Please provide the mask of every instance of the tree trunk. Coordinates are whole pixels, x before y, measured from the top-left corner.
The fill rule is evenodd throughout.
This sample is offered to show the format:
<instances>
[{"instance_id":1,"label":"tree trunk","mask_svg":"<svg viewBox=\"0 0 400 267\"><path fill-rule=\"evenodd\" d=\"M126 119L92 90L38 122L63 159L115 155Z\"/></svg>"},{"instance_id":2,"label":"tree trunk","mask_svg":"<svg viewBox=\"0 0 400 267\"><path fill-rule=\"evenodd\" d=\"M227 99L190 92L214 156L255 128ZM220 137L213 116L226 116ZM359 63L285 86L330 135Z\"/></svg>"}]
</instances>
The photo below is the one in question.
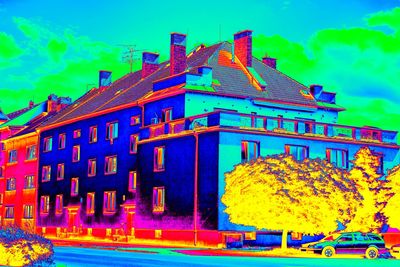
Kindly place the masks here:
<instances>
[{"instance_id":1,"label":"tree trunk","mask_svg":"<svg viewBox=\"0 0 400 267\"><path fill-rule=\"evenodd\" d=\"M281 249L285 249L283 250L287 249L287 242L288 230L286 229L284 229L282 233Z\"/></svg>"}]
</instances>

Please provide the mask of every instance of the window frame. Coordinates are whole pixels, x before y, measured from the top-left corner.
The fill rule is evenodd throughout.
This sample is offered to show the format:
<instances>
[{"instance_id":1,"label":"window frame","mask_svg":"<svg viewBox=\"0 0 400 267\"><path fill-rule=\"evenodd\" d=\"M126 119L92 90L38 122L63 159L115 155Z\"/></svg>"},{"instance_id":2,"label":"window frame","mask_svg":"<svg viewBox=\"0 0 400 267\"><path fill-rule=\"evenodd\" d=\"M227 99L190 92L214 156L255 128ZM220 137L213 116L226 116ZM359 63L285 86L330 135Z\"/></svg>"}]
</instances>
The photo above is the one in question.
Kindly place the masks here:
<instances>
[{"instance_id":1,"label":"window frame","mask_svg":"<svg viewBox=\"0 0 400 267\"><path fill-rule=\"evenodd\" d=\"M136 192L137 186L137 171L129 171L128 184L128 191L131 192Z\"/></svg>"},{"instance_id":2,"label":"window frame","mask_svg":"<svg viewBox=\"0 0 400 267\"><path fill-rule=\"evenodd\" d=\"M5 206L4 213L5 211L4 216L5 214L4 219L15 219L15 206L13 205L7 205L9 206ZM10 216L10 212L8 211L12 211L11 214L13 216Z\"/></svg>"},{"instance_id":3,"label":"window frame","mask_svg":"<svg viewBox=\"0 0 400 267\"><path fill-rule=\"evenodd\" d=\"M57 194L56 196L55 211L55 215L62 215L63 213L64 204L63 201L63 194Z\"/></svg>"},{"instance_id":4,"label":"window frame","mask_svg":"<svg viewBox=\"0 0 400 267\"><path fill-rule=\"evenodd\" d=\"M88 177L92 177L96 176L97 172L97 159L95 158L91 158L93 159L88 159L88 169L87 173ZM94 162L94 166L93 168L93 164ZM94 171L91 171L92 170Z\"/></svg>"},{"instance_id":5,"label":"window frame","mask_svg":"<svg viewBox=\"0 0 400 267\"><path fill-rule=\"evenodd\" d=\"M155 213L163 213L165 210L165 187L163 186L159 186L157 187L153 187L152 204L152 212ZM159 194L162 193L160 198Z\"/></svg>"},{"instance_id":6,"label":"window frame","mask_svg":"<svg viewBox=\"0 0 400 267\"><path fill-rule=\"evenodd\" d=\"M81 137L81 129L75 129L73 132L73 138L76 139Z\"/></svg>"},{"instance_id":7,"label":"window frame","mask_svg":"<svg viewBox=\"0 0 400 267\"><path fill-rule=\"evenodd\" d=\"M37 159L37 147L35 143L34 145L30 145L26 147L26 151L25 160L30 161L28 160L33 160ZM32 152L33 150L33 157L31 157Z\"/></svg>"},{"instance_id":8,"label":"window frame","mask_svg":"<svg viewBox=\"0 0 400 267\"><path fill-rule=\"evenodd\" d=\"M58 141L58 149L61 150L66 148L66 134L64 133L60 133L58 137L59 138Z\"/></svg>"},{"instance_id":9,"label":"window frame","mask_svg":"<svg viewBox=\"0 0 400 267\"><path fill-rule=\"evenodd\" d=\"M9 192L16 191L16 186L17 188L16 182L16 178L14 177L8 177L10 178L6 178L6 190L4 191Z\"/></svg>"},{"instance_id":10,"label":"window frame","mask_svg":"<svg viewBox=\"0 0 400 267\"><path fill-rule=\"evenodd\" d=\"M9 164L13 164L18 162L18 151L15 149L13 149L8 151L8 159L7 163Z\"/></svg>"},{"instance_id":11,"label":"window frame","mask_svg":"<svg viewBox=\"0 0 400 267\"><path fill-rule=\"evenodd\" d=\"M116 191L104 191L103 200L103 214L113 214L116 212L117 208L117 206ZM113 204L113 207L109 207L108 204L110 203L109 198L110 200L110 194L112 198L111 204ZM107 195L107 199L106 197Z\"/></svg>"},{"instance_id":12,"label":"window frame","mask_svg":"<svg viewBox=\"0 0 400 267\"><path fill-rule=\"evenodd\" d=\"M86 198L86 215L94 215L95 211L95 192L88 192ZM88 200L91 199L91 203L90 201L91 206L89 208L88 204Z\"/></svg>"},{"instance_id":13,"label":"window frame","mask_svg":"<svg viewBox=\"0 0 400 267\"><path fill-rule=\"evenodd\" d=\"M173 120L172 115L173 117L173 107L170 107L162 109L162 122L169 122Z\"/></svg>"},{"instance_id":14,"label":"window frame","mask_svg":"<svg viewBox=\"0 0 400 267\"><path fill-rule=\"evenodd\" d=\"M132 126L140 125L141 123L141 115L133 115L132 117L131 115L130 124Z\"/></svg>"},{"instance_id":15,"label":"window frame","mask_svg":"<svg viewBox=\"0 0 400 267\"><path fill-rule=\"evenodd\" d=\"M241 161L242 163L249 162L252 160L254 160L260 157L260 141L246 140L242 140L241 143ZM252 147L255 148L257 153L252 153L254 154L253 158L250 158L250 152L249 154L250 148L250 144L252 144Z\"/></svg>"},{"instance_id":16,"label":"window frame","mask_svg":"<svg viewBox=\"0 0 400 267\"><path fill-rule=\"evenodd\" d=\"M298 161L302 161L307 158L309 158L309 146L298 145L292 144L285 144L284 146L284 150L286 155L291 155ZM297 155L294 155L290 154L290 148L292 147L296 147L297 149L301 148L305 148L306 154L304 158L303 159L299 159L297 158L298 150L296 154Z\"/></svg>"},{"instance_id":17,"label":"window frame","mask_svg":"<svg viewBox=\"0 0 400 267\"><path fill-rule=\"evenodd\" d=\"M107 122L106 125L106 140L108 140L112 141L118 138L119 134L119 125L118 120L114 120L116 121ZM110 132L110 129L112 125L112 132ZM116 136L113 135L115 134Z\"/></svg>"},{"instance_id":18,"label":"window frame","mask_svg":"<svg viewBox=\"0 0 400 267\"><path fill-rule=\"evenodd\" d=\"M92 125L94 126L90 126L89 131L89 144L96 143L98 139L98 129L97 125Z\"/></svg>"},{"instance_id":19,"label":"window frame","mask_svg":"<svg viewBox=\"0 0 400 267\"><path fill-rule=\"evenodd\" d=\"M328 162L332 164L338 168L343 169L348 169L349 167L349 154L347 149L331 148L326 148L326 158ZM342 152L342 160L343 158L343 153L345 153L345 166L338 166L337 162L338 160L337 154L338 152ZM336 154L336 163L334 162L332 162L332 152L335 152Z\"/></svg>"},{"instance_id":20,"label":"window frame","mask_svg":"<svg viewBox=\"0 0 400 267\"><path fill-rule=\"evenodd\" d=\"M42 166L42 172L41 179L42 177L41 181L44 182L49 182L51 179L51 165L46 165ZM45 173L47 174L45 178ZM48 177L48 179L44 179L46 178ZM45 171L46 169L46 173Z\"/></svg>"},{"instance_id":21,"label":"window frame","mask_svg":"<svg viewBox=\"0 0 400 267\"><path fill-rule=\"evenodd\" d=\"M71 185L70 196L73 197L79 196L79 177L74 177L72 178L71 179Z\"/></svg>"},{"instance_id":22,"label":"window frame","mask_svg":"<svg viewBox=\"0 0 400 267\"><path fill-rule=\"evenodd\" d=\"M80 145L74 145L72 149L72 162L75 163L80 161Z\"/></svg>"},{"instance_id":23,"label":"window frame","mask_svg":"<svg viewBox=\"0 0 400 267\"><path fill-rule=\"evenodd\" d=\"M156 146L158 147L154 147L153 156L153 171L156 172L160 172L165 171L165 146ZM162 150L162 162L161 165L159 161L160 159L159 150Z\"/></svg>"},{"instance_id":24,"label":"window frame","mask_svg":"<svg viewBox=\"0 0 400 267\"><path fill-rule=\"evenodd\" d=\"M139 135L137 134L134 134L130 135L130 136L129 153L132 154L136 154L137 152L138 143L139 139Z\"/></svg>"},{"instance_id":25,"label":"window frame","mask_svg":"<svg viewBox=\"0 0 400 267\"><path fill-rule=\"evenodd\" d=\"M64 180L65 176L65 164L63 163L58 163L57 166L57 175L56 179L57 181Z\"/></svg>"},{"instance_id":26,"label":"window frame","mask_svg":"<svg viewBox=\"0 0 400 267\"><path fill-rule=\"evenodd\" d=\"M43 151L44 153L51 152L53 147L53 138L52 136L48 136L43 139Z\"/></svg>"},{"instance_id":27,"label":"window frame","mask_svg":"<svg viewBox=\"0 0 400 267\"><path fill-rule=\"evenodd\" d=\"M34 205L28 204L24 204L23 207L23 219L33 219L34 217ZM25 215L29 214L28 215L28 216Z\"/></svg>"},{"instance_id":28,"label":"window frame","mask_svg":"<svg viewBox=\"0 0 400 267\"><path fill-rule=\"evenodd\" d=\"M118 162L117 155L113 155L111 156L107 156L105 157L104 172L105 175L112 175L117 174L118 170ZM115 158L115 170L113 171L108 170L109 163L107 162L111 159L112 159Z\"/></svg>"},{"instance_id":29,"label":"window frame","mask_svg":"<svg viewBox=\"0 0 400 267\"><path fill-rule=\"evenodd\" d=\"M24 189L34 189L35 187L35 176L33 175L25 175L24 178ZM30 186L27 185L32 185Z\"/></svg>"},{"instance_id":30,"label":"window frame","mask_svg":"<svg viewBox=\"0 0 400 267\"><path fill-rule=\"evenodd\" d=\"M49 213L50 197L49 195L42 195L40 198L40 214L43 215L48 215Z\"/></svg>"}]
</instances>

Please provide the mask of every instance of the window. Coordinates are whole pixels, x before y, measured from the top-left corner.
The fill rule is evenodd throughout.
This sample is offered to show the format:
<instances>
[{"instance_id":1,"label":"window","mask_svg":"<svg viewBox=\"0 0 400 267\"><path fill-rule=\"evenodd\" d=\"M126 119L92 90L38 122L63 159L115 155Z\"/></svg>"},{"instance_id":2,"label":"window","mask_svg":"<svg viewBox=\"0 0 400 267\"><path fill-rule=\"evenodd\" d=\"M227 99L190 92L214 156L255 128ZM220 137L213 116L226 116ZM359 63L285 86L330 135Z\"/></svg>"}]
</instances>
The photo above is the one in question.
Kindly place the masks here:
<instances>
[{"instance_id":1,"label":"window","mask_svg":"<svg viewBox=\"0 0 400 267\"><path fill-rule=\"evenodd\" d=\"M5 207L5 218L8 219L14 219L14 206L9 206Z\"/></svg>"},{"instance_id":2,"label":"window","mask_svg":"<svg viewBox=\"0 0 400 267\"><path fill-rule=\"evenodd\" d=\"M47 165L49 166L43 166L42 169L42 182L45 182L50 181L51 177L51 166Z\"/></svg>"},{"instance_id":3,"label":"window","mask_svg":"<svg viewBox=\"0 0 400 267\"><path fill-rule=\"evenodd\" d=\"M78 196L79 192L79 178L72 178L71 181L71 196Z\"/></svg>"},{"instance_id":4,"label":"window","mask_svg":"<svg viewBox=\"0 0 400 267\"><path fill-rule=\"evenodd\" d=\"M32 175L28 175L24 177L24 189L31 189L35 188L34 180L34 176Z\"/></svg>"},{"instance_id":5,"label":"window","mask_svg":"<svg viewBox=\"0 0 400 267\"><path fill-rule=\"evenodd\" d=\"M88 176L91 177L95 176L96 174L96 159L89 159L88 162Z\"/></svg>"},{"instance_id":6,"label":"window","mask_svg":"<svg viewBox=\"0 0 400 267\"><path fill-rule=\"evenodd\" d=\"M64 163L61 163L57 165L57 180L63 180L64 178L65 168Z\"/></svg>"},{"instance_id":7,"label":"window","mask_svg":"<svg viewBox=\"0 0 400 267\"><path fill-rule=\"evenodd\" d=\"M49 196L47 195L43 195L45 196L41 196L40 207L40 213L43 214L48 214L49 212Z\"/></svg>"},{"instance_id":8,"label":"window","mask_svg":"<svg viewBox=\"0 0 400 267\"><path fill-rule=\"evenodd\" d=\"M384 157L382 153L376 152L372 152L373 155L378 158L378 164L379 162L377 169L377 173L380 174L384 174L384 160L383 162Z\"/></svg>"},{"instance_id":9,"label":"window","mask_svg":"<svg viewBox=\"0 0 400 267\"><path fill-rule=\"evenodd\" d=\"M30 145L32 146L28 146L26 150L26 160L29 160L36 159L36 145Z\"/></svg>"},{"instance_id":10,"label":"window","mask_svg":"<svg viewBox=\"0 0 400 267\"><path fill-rule=\"evenodd\" d=\"M164 212L165 206L165 191L164 187L154 187L153 190L153 212Z\"/></svg>"},{"instance_id":11,"label":"window","mask_svg":"<svg viewBox=\"0 0 400 267\"><path fill-rule=\"evenodd\" d=\"M294 156L295 159L299 161L301 161L308 157L308 147L304 146L292 145L285 145L285 154Z\"/></svg>"},{"instance_id":12,"label":"window","mask_svg":"<svg viewBox=\"0 0 400 267\"><path fill-rule=\"evenodd\" d=\"M107 191L105 192L104 193L104 213L114 213L116 210L116 192L114 191Z\"/></svg>"},{"instance_id":13,"label":"window","mask_svg":"<svg viewBox=\"0 0 400 267\"><path fill-rule=\"evenodd\" d=\"M16 190L16 179L14 178L8 178L6 181L6 191L11 191Z\"/></svg>"},{"instance_id":14,"label":"window","mask_svg":"<svg viewBox=\"0 0 400 267\"><path fill-rule=\"evenodd\" d=\"M8 154L9 158L8 159L8 163L13 163L17 162L17 150L10 150Z\"/></svg>"},{"instance_id":15,"label":"window","mask_svg":"<svg viewBox=\"0 0 400 267\"><path fill-rule=\"evenodd\" d=\"M130 154L134 154L137 153L137 149L138 135L131 135L130 138Z\"/></svg>"},{"instance_id":16,"label":"window","mask_svg":"<svg viewBox=\"0 0 400 267\"><path fill-rule=\"evenodd\" d=\"M154 150L154 163L153 167L154 171L163 171L165 168L164 158L165 154L165 147L155 147Z\"/></svg>"},{"instance_id":17,"label":"window","mask_svg":"<svg viewBox=\"0 0 400 267\"><path fill-rule=\"evenodd\" d=\"M105 158L105 174L113 174L117 173L117 156L109 156Z\"/></svg>"},{"instance_id":18,"label":"window","mask_svg":"<svg viewBox=\"0 0 400 267\"><path fill-rule=\"evenodd\" d=\"M58 149L64 149L66 146L66 135L64 132L63 134L59 134L58 145Z\"/></svg>"},{"instance_id":19,"label":"window","mask_svg":"<svg viewBox=\"0 0 400 267\"><path fill-rule=\"evenodd\" d=\"M73 145L72 158L72 162L78 162L80 159L80 145L75 145L74 147Z\"/></svg>"},{"instance_id":20,"label":"window","mask_svg":"<svg viewBox=\"0 0 400 267\"><path fill-rule=\"evenodd\" d=\"M89 143L93 143L97 142L97 126L91 126L89 130Z\"/></svg>"},{"instance_id":21,"label":"window","mask_svg":"<svg viewBox=\"0 0 400 267\"><path fill-rule=\"evenodd\" d=\"M0 205L4 204L3 203L3 195L4 194L0 193Z\"/></svg>"},{"instance_id":22,"label":"window","mask_svg":"<svg viewBox=\"0 0 400 267\"><path fill-rule=\"evenodd\" d=\"M172 120L172 108L167 108L169 109L164 109L162 113L162 120L163 122L167 122Z\"/></svg>"},{"instance_id":23,"label":"window","mask_svg":"<svg viewBox=\"0 0 400 267\"><path fill-rule=\"evenodd\" d=\"M336 166L336 167L341 168L347 169L348 167L348 154L347 150L337 149L327 149L326 152L326 156L328 161Z\"/></svg>"},{"instance_id":24,"label":"window","mask_svg":"<svg viewBox=\"0 0 400 267\"><path fill-rule=\"evenodd\" d=\"M95 210L95 193L93 192L89 193L87 193L86 210L87 215L93 215Z\"/></svg>"},{"instance_id":25,"label":"window","mask_svg":"<svg viewBox=\"0 0 400 267\"><path fill-rule=\"evenodd\" d=\"M57 196L56 194L56 199L55 214L57 215L61 215L63 212L63 196L62 194L58 194Z\"/></svg>"},{"instance_id":26,"label":"window","mask_svg":"<svg viewBox=\"0 0 400 267\"><path fill-rule=\"evenodd\" d=\"M137 179L137 172L133 171L130 171L129 174L129 191L133 192L136 191Z\"/></svg>"},{"instance_id":27,"label":"window","mask_svg":"<svg viewBox=\"0 0 400 267\"><path fill-rule=\"evenodd\" d=\"M118 122L111 122L106 124L106 140L112 140L117 138L118 136Z\"/></svg>"},{"instance_id":28,"label":"window","mask_svg":"<svg viewBox=\"0 0 400 267\"><path fill-rule=\"evenodd\" d=\"M26 219L32 219L33 217L33 205L23 205L23 218Z\"/></svg>"},{"instance_id":29,"label":"window","mask_svg":"<svg viewBox=\"0 0 400 267\"><path fill-rule=\"evenodd\" d=\"M260 154L259 153L259 143L254 141L242 141L241 146L241 156L242 162L247 162L254 159L258 158Z\"/></svg>"},{"instance_id":30,"label":"window","mask_svg":"<svg viewBox=\"0 0 400 267\"><path fill-rule=\"evenodd\" d=\"M81 135L81 130L79 129L75 130L73 132L73 138L79 138Z\"/></svg>"},{"instance_id":31,"label":"window","mask_svg":"<svg viewBox=\"0 0 400 267\"><path fill-rule=\"evenodd\" d=\"M45 139L44 137L43 144L43 151L46 152L52 151L52 137L46 137ZM65 144L64 142L64 146L65 148Z\"/></svg>"},{"instance_id":32,"label":"window","mask_svg":"<svg viewBox=\"0 0 400 267\"><path fill-rule=\"evenodd\" d=\"M0 177L4 177L4 175L3 166L0 166Z\"/></svg>"},{"instance_id":33,"label":"window","mask_svg":"<svg viewBox=\"0 0 400 267\"><path fill-rule=\"evenodd\" d=\"M140 120L140 115L136 115L138 116L132 116L131 118L130 125L132 126L136 125L139 125L141 121Z\"/></svg>"}]
</instances>

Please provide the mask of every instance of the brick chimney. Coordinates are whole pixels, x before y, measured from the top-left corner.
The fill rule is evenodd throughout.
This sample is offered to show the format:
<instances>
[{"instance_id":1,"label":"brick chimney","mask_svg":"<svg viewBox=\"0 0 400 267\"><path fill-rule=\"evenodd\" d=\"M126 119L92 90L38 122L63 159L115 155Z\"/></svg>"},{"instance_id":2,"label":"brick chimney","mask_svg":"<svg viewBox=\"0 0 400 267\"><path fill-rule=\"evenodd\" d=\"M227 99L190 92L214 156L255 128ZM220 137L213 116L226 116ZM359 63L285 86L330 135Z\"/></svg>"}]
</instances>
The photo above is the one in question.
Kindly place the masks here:
<instances>
[{"instance_id":1,"label":"brick chimney","mask_svg":"<svg viewBox=\"0 0 400 267\"><path fill-rule=\"evenodd\" d=\"M32 108L34 106L34 102L32 101L33 100L29 101L29 108Z\"/></svg>"},{"instance_id":2,"label":"brick chimney","mask_svg":"<svg viewBox=\"0 0 400 267\"><path fill-rule=\"evenodd\" d=\"M108 86L111 85L112 81L112 72L110 71L100 70L99 73L99 88L104 86Z\"/></svg>"},{"instance_id":3,"label":"brick chimney","mask_svg":"<svg viewBox=\"0 0 400 267\"><path fill-rule=\"evenodd\" d=\"M57 100L57 112L58 112L67 106L72 103L72 101L70 97L59 97Z\"/></svg>"},{"instance_id":4,"label":"brick chimney","mask_svg":"<svg viewBox=\"0 0 400 267\"><path fill-rule=\"evenodd\" d=\"M250 30L245 30L234 34L234 52L235 56L239 59L242 64L247 67L251 67L252 65L252 31Z\"/></svg>"},{"instance_id":5,"label":"brick chimney","mask_svg":"<svg viewBox=\"0 0 400 267\"><path fill-rule=\"evenodd\" d=\"M262 60L263 63L268 66L272 68L276 69L277 65L277 59L275 58L267 57L263 57Z\"/></svg>"},{"instance_id":6,"label":"brick chimney","mask_svg":"<svg viewBox=\"0 0 400 267\"><path fill-rule=\"evenodd\" d=\"M47 105L47 112L49 113L57 111L57 100L58 100L56 95L55 94L51 94L48 96Z\"/></svg>"},{"instance_id":7,"label":"brick chimney","mask_svg":"<svg viewBox=\"0 0 400 267\"><path fill-rule=\"evenodd\" d=\"M142 55L142 78L145 78L151 74L159 69L159 54L155 53L147 52L143 52Z\"/></svg>"},{"instance_id":8,"label":"brick chimney","mask_svg":"<svg viewBox=\"0 0 400 267\"><path fill-rule=\"evenodd\" d=\"M170 52L170 75L172 75L180 73L186 70L186 36L185 34L175 33L171 33Z\"/></svg>"}]
</instances>

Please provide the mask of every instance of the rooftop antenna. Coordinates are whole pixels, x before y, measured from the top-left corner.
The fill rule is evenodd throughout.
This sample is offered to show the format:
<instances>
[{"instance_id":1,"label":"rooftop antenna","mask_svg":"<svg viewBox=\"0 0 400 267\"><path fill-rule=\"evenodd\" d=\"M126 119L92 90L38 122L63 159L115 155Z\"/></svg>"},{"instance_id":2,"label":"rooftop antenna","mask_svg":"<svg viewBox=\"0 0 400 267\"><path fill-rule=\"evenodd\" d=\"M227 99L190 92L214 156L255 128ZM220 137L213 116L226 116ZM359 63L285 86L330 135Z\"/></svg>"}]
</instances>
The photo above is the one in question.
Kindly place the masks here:
<instances>
[{"instance_id":1,"label":"rooftop antenna","mask_svg":"<svg viewBox=\"0 0 400 267\"><path fill-rule=\"evenodd\" d=\"M222 36L222 27L220 23L219 25L219 41L220 43L222 39L221 34Z\"/></svg>"},{"instance_id":2,"label":"rooftop antenna","mask_svg":"<svg viewBox=\"0 0 400 267\"><path fill-rule=\"evenodd\" d=\"M138 59L134 57L134 53L136 52L145 51L143 50L137 50L135 49L136 45L126 44L122 44L124 45L118 45L123 47L126 49L123 53L122 58L122 60L130 65L130 73L134 72L133 71L133 67L134 61Z\"/></svg>"}]
</instances>

